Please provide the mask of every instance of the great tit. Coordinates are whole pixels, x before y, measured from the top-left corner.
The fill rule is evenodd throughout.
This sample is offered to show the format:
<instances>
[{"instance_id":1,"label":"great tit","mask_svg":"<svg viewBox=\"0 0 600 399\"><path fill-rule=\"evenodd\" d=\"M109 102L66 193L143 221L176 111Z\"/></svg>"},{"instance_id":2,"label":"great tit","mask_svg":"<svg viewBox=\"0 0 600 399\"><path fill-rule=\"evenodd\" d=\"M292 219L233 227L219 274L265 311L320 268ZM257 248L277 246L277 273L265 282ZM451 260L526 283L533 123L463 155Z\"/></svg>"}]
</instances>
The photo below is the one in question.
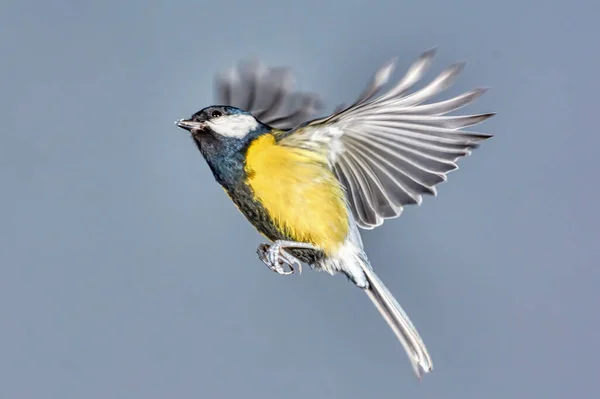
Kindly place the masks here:
<instances>
[{"instance_id":1,"label":"great tit","mask_svg":"<svg viewBox=\"0 0 600 399\"><path fill-rule=\"evenodd\" d=\"M302 263L331 274L343 273L370 298L402 344L418 377L433 370L431 358L418 332L398 302L374 271L364 251L359 228L372 229L401 214L405 205L421 204L423 195L436 195L436 185L446 180L448 172L457 169L456 162L493 135L460 130L481 123L494 113L453 116L445 115L473 102L484 93L486 89L476 89L440 102L425 103L449 87L463 68L464 63L457 63L445 69L432 82L417 90L410 90L430 68L436 48L423 53L393 87L383 90L397 61L392 60L379 69L357 100L349 106L341 106L328 116L310 120L321 107L321 100L316 95L294 91L290 70L266 67L260 62L230 70L216 80L218 104L204 108L187 119L176 121L178 126L188 131L219 183L246 218L273 243L260 245L257 250L259 258L272 270L280 274L290 274L301 270Z\"/></svg>"}]
</instances>

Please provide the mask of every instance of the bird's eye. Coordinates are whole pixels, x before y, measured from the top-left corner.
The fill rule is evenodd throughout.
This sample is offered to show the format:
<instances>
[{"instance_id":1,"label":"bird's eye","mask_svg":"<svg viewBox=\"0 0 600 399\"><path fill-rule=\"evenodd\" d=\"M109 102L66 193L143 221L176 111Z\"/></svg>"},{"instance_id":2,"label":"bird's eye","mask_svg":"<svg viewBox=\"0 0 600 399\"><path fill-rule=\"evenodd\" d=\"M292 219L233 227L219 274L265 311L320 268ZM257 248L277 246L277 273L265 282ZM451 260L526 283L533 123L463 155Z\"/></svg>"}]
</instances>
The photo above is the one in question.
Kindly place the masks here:
<instances>
[{"instance_id":1,"label":"bird's eye","mask_svg":"<svg viewBox=\"0 0 600 399\"><path fill-rule=\"evenodd\" d=\"M216 110L214 110L211 115L214 119L215 118L222 116L222 113L220 111Z\"/></svg>"}]
</instances>

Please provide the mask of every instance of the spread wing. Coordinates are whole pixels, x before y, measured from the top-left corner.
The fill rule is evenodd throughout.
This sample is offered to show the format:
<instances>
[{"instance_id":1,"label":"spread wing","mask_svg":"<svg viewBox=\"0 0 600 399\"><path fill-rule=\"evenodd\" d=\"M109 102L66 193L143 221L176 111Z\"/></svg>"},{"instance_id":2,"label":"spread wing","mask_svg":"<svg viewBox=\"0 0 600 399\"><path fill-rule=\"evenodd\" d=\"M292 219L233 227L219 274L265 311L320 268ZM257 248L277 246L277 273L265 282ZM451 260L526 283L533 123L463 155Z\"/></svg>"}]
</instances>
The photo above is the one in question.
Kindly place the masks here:
<instances>
[{"instance_id":1,"label":"spread wing","mask_svg":"<svg viewBox=\"0 0 600 399\"><path fill-rule=\"evenodd\" d=\"M233 106L249 112L260 121L280 130L289 130L310 119L315 117L315 113L322 108L322 101L316 94L296 91L294 87L294 78L289 68L279 67L268 67L260 61L247 61L241 63L236 67L232 68L217 75L214 87L216 104Z\"/></svg>"},{"instance_id":2,"label":"spread wing","mask_svg":"<svg viewBox=\"0 0 600 399\"><path fill-rule=\"evenodd\" d=\"M463 68L464 63L451 65L424 87L411 93L409 91L423 76L429 68L435 53L433 49L424 53L415 61L401 80L389 90L381 92L394 67L394 60L382 67L356 101L348 107L338 109L330 116L308 122L287 133L281 140L279 144L304 147L319 151L326 150L335 172L346 189L348 200L354 216L359 226L366 229L371 229L382 224L385 219L399 216L405 205L422 203L422 195L436 195L436 185L445 180L448 172L457 169L456 161L469 154L482 141L493 136L460 130L478 124L489 118L491 113L461 116L449 116L445 115L476 100L486 90L477 89L440 102L424 103L449 87Z\"/></svg>"}]
</instances>

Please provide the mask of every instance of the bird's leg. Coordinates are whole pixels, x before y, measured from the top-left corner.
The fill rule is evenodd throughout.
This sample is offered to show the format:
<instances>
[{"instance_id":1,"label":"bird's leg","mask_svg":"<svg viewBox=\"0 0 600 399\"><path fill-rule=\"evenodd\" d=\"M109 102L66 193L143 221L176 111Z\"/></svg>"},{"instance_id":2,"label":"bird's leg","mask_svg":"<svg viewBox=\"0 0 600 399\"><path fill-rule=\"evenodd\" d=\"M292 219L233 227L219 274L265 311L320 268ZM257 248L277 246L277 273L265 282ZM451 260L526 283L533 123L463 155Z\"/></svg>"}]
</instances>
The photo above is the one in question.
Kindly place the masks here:
<instances>
[{"instance_id":1,"label":"bird's leg","mask_svg":"<svg viewBox=\"0 0 600 399\"><path fill-rule=\"evenodd\" d=\"M278 240L273 243L272 245L264 244L259 245L257 252L260 260L271 270L279 274L284 275L294 274L297 267L299 275L302 271L302 262L286 251L287 248L308 249L312 249L317 250L317 248L311 244L298 242ZM284 265L288 266L289 270L284 269Z\"/></svg>"}]
</instances>

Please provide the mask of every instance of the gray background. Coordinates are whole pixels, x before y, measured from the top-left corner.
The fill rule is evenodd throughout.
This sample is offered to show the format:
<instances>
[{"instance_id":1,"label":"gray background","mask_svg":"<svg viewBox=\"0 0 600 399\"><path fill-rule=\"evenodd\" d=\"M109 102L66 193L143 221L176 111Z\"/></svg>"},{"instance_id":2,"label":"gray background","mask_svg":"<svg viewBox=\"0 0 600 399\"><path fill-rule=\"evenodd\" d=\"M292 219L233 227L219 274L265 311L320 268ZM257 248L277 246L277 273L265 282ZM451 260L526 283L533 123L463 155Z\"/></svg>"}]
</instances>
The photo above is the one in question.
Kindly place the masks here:
<instances>
[{"instance_id":1,"label":"gray background","mask_svg":"<svg viewBox=\"0 0 600 399\"><path fill-rule=\"evenodd\" d=\"M0 151L0 395L1 399L74 398L461 398L588 398L600 396L597 360L600 350L597 160L598 133L598 2L589 1L446 1L300 1L289 5L276 0L253 6L249 2L157 1L157 2L4 1L0 7L0 113L2 124ZM301 89L320 92L330 106L354 99L376 68L393 56L400 56L398 76L424 49L440 45L434 73L456 60L467 60L467 68L449 95L482 85L493 89L469 110L500 112L480 129L497 135L460 166L440 188L440 195L406 211L403 216L364 236L373 264L412 317L431 350L436 370L419 383L413 376L401 347L366 297L342 278L314 272L285 278L268 271L254 255L261 238L234 207L217 184L188 136L172 123L211 103L213 73L247 56L259 56L271 64L293 66Z\"/></svg>"}]
</instances>

